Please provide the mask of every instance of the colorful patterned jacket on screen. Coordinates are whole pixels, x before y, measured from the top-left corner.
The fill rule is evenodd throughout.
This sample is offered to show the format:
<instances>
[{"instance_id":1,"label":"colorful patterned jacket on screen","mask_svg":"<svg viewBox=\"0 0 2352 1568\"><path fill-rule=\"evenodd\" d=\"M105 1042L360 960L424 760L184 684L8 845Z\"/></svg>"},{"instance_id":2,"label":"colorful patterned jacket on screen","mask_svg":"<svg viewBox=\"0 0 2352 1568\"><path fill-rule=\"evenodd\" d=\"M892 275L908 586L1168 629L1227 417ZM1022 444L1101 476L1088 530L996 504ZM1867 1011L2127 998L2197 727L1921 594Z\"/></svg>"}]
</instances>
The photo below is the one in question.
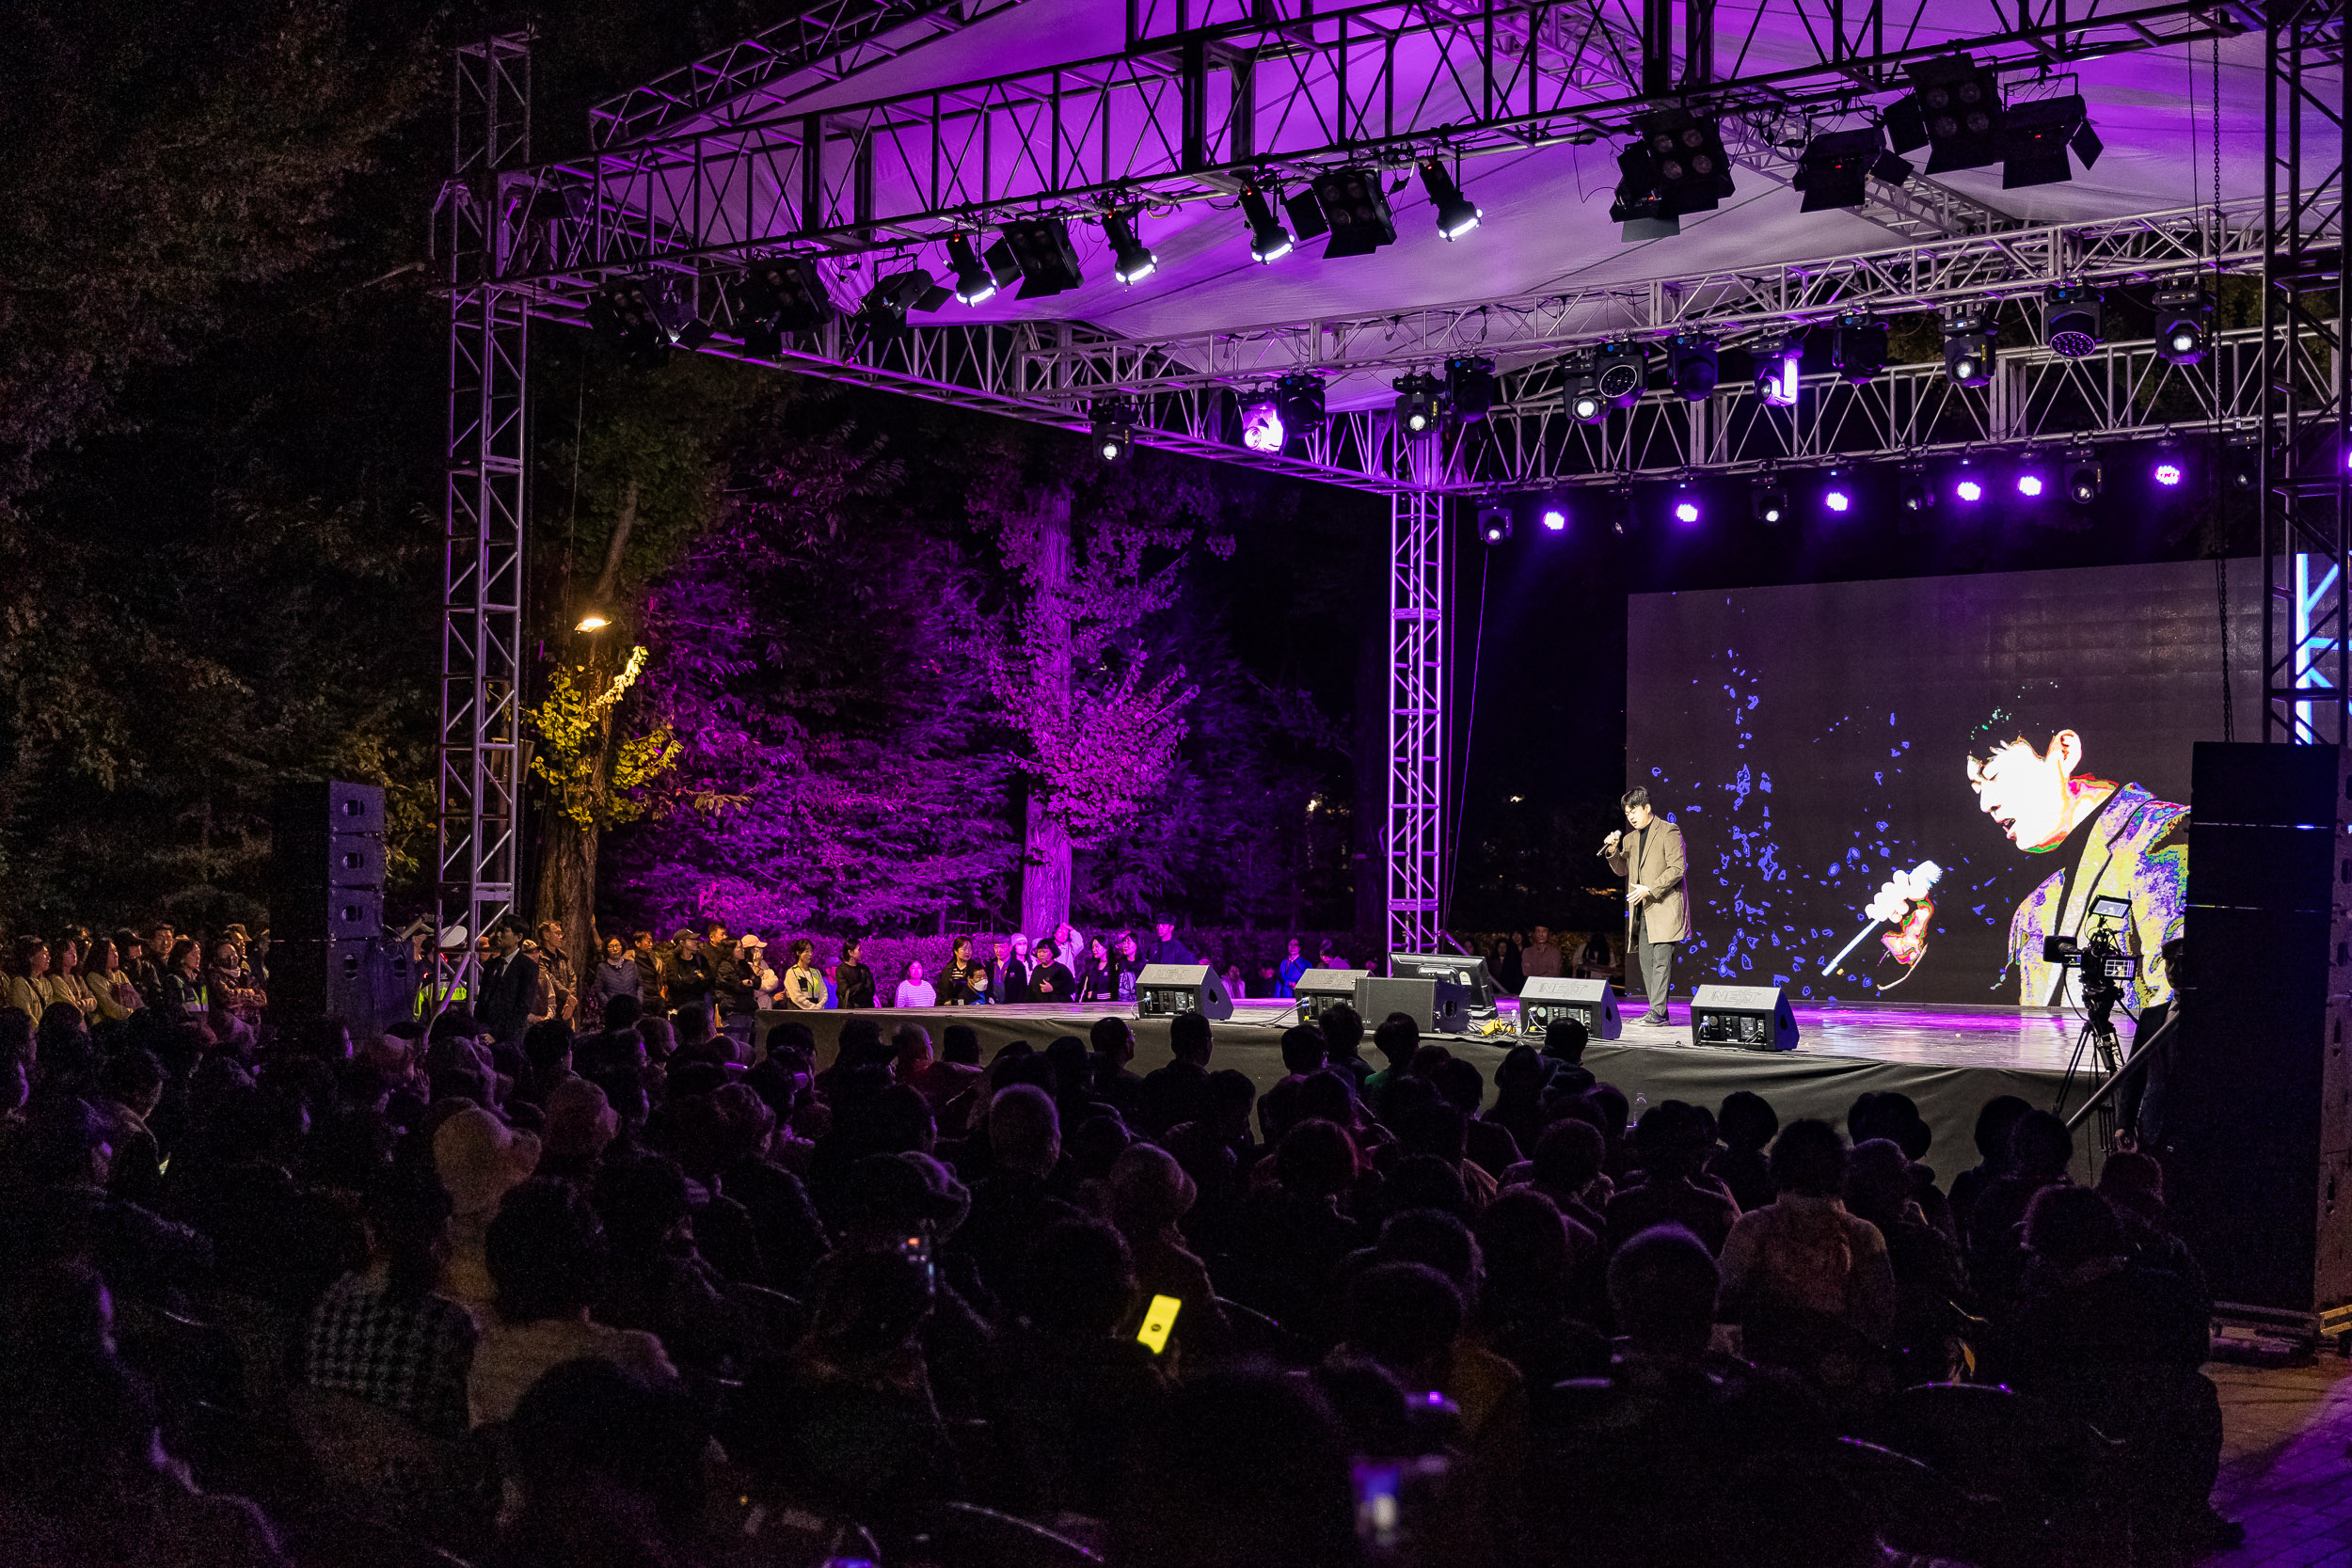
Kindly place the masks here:
<instances>
[{"instance_id":1,"label":"colorful patterned jacket on screen","mask_svg":"<svg viewBox=\"0 0 2352 1568\"><path fill-rule=\"evenodd\" d=\"M2009 963L2021 974L2020 1004L2035 1006L2065 1005L2081 1009L2080 976L2042 958L2043 939L2052 933L2087 939L2093 926L2087 913L2092 897L2126 898L2131 913L2117 936L2140 967L2126 990L2125 1004L2134 1013L2171 1000L2172 985L2160 955L2163 945L2182 931L2187 872L2188 807L2160 800L2135 783L2117 786L2084 833L2076 858L2052 874L2021 903L2009 928ZM2075 847L2071 842L2057 852L2063 856Z\"/></svg>"}]
</instances>

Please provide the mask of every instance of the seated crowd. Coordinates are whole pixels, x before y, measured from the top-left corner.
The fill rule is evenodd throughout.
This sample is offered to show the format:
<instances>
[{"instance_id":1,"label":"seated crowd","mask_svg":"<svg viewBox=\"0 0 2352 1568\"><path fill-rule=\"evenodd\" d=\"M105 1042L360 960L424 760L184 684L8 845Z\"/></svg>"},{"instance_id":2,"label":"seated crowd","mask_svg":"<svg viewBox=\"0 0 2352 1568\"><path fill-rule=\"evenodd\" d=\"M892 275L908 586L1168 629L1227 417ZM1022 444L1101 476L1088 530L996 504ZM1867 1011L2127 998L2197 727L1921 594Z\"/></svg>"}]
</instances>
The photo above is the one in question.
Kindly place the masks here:
<instances>
[{"instance_id":1,"label":"seated crowd","mask_svg":"<svg viewBox=\"0 0 2352 1568\"><path fill-rule=\"evenodd\" d=\"M1865 1094L1838 1129L1736 1092L1717 1109L1664 1101L1629 1125L1627 1097L1585 1069L1574 1023L1482 1070L1395 1014L1373 1033L1343 1005L1282 1036L1284 1076L1261 1096L1195 1014L1172 1022L1173 1062L1139 1076L1126 1021L982 1057L973 1028L848 1019L828 1062L803 1022L778 1021L755 1054L696 1001L663 1018L619 995L584 1033L552 1018L502 1032L460 1006L356 1044L339 1024L228 1032L156 1006L92 1017L68 1000L0 1018L0 1563L375 1560L389 1539L513 1565L1076 1560L1083 1545L1120 1564L1880 1564L1895 1550L1984 1562L2100 1560L2085 1530L2160 1561L2228 1537L2206 1505L2220 1446L2201 1278L2165 1222L2160 1168L2144 1155L2110 1157L2097 1191L2073 1185L2065 1125L2008 1097L1983 1108L1977 1168L1940 1187L1923 1119L1902 1095ZM975 1518L1043 1525L1071 1544L958 1555ZM1985 1470L2003 1433L2040 1444L2028 1488ZM1961 1442L1947 1393L1997 1399Z\"/></svg>"}]
</instances>

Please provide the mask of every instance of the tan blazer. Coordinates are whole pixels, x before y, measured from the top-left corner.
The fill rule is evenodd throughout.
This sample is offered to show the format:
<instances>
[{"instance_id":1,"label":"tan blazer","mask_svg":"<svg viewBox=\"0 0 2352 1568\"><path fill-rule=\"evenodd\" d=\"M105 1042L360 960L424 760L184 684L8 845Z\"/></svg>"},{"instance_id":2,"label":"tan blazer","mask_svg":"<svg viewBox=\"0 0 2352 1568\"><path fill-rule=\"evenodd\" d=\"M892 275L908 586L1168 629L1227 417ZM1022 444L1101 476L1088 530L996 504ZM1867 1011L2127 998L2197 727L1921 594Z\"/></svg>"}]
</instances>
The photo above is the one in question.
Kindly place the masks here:
<instances>
[{"instance_id":1,"label":"tan blazer","mask_svg":"<svg viewBox=\"0 0 2352 1568\"><path fill-rule=\"evenodd\" d=\"M1640 866L1630 866L1629 852L1634 832L1628 829L1620 840L1620 852L1607 861L1613 872L1649 889L1642 903L1629 911L1628 940L1629 947L1637 935L1634 922L1638 919L1650 942L1679 942L1688 941L1691 933L1687 890L1687 860L1683 837L1678 826L1654 815L1643 842Z\"/></svg>"}]
</instances>

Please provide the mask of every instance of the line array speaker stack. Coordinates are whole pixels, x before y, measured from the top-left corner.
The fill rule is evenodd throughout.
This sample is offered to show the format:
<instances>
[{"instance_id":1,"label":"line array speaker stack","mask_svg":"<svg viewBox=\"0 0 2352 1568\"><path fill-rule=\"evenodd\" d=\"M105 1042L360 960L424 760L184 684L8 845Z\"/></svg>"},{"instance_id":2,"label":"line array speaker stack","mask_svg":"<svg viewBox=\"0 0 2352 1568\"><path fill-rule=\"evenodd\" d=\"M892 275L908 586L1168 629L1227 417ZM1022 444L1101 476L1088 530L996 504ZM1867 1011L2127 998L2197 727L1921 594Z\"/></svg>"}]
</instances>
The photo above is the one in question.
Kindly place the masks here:
<instances>
[{"instance_id":1,"label":"line array speaker stack","mask_svg":"<svg viewBox=\"0 0 2352 1568\"><path fill-rule=\"evenodd\" d=\"M2304 1317L2342 1319L2352 1299L2352 1075L2346 1064L2347 993L2352 993L2352 783L2338 747L2200 743L2194 752L2181 1009L2177 1044L2169 1052L2153 1130L2166 1159L2169 1216L2204 1270L2217 1302Z\"/></svg>"},{"instance_id":2,"label":"line array speaker stack","mask_svg":"<svg viewBox=\"0 0 2352 1568\"><path fill-rule=\"evenodd\" d=\"M399 1012L384 927L385 800L379 786L330 781L284 786L274 799L270 993L272 1018L280 1022L330 1016L343 1018L356 1036L380 1032Z\"/></svg>"}]
</instances>

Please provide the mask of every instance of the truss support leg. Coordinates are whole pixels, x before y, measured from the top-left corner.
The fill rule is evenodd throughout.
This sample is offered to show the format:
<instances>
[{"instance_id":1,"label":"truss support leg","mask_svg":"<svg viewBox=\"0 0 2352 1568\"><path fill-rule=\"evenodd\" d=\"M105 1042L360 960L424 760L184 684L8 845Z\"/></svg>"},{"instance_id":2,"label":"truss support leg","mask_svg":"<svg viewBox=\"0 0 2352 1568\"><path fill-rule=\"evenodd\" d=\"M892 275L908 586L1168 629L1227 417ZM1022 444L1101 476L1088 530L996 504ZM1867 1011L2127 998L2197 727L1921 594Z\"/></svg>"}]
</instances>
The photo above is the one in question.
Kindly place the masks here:
<instances>
[{"instance_id":1,"label":"truss support leg","mask_svg":"<svg viewBox=\"0 0 2352 1568\"><path fill-rule=\"evenodd\" d=\"M453 178L444 189L439 220L450 263L450 339L441 705L437 801L437 895L441 925L462 924L476 936L514 908L522 833L521 683L528 318L522 296L494 284L502 270L507 198L500 176L529 163L530 58L527 36L510 34L462 46L455 52L456 104Z\"/></svg>"},{"instance_id":2,"label":"truss support leg","mask_svg":"<svg viewBox=\"0 0 2352 1568\"><path fill-rule=\"evenodd\" d=\"M1434 489L1402 488L1391 492L1389 660L1388 792L1386 834L1388 939L1391 951L1438 951L1442 895L1446 638L1444 497Z\"/></svg>"}]
</instances>

